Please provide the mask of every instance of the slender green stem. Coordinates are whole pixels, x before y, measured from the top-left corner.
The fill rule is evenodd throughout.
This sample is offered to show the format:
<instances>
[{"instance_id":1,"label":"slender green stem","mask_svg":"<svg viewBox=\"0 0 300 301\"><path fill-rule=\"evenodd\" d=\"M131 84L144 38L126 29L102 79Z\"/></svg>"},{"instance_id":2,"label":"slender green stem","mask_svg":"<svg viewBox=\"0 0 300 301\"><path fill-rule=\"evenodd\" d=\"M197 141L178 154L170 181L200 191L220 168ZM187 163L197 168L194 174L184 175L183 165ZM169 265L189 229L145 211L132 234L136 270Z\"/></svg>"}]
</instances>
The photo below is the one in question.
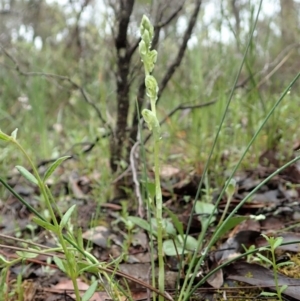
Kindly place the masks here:
<instances>
[{"instance_id":1,"label":"slender green stem","mask_svg":"<svg viewBox=\"0 0 300 301\"><path fill-rule=\"evenodd\" d=\"M165 286L164 281L165 283L163 244L163 223L162 212L163 208L162 201L162 197L160 179L160 164L159 160L160 150L160 125L156 115L156 104L158 89L158 85L155 78L151 74L155 66L157 54L156 50L151 50L151 45L154 33L154 29L149 19L144 15L141 22L140 29L142 39L139 44L139 51L144 65L145 73L145 81L146 91L151 103L151 111L146 109L141 112L150 129L153 133L154 145L154 163L155 185L155 192L156 197L155 202L155 216L157 224L157 234L158 256L159 269L158 282L159 291L163 294ZM159 300L163 301L162 295L159 295ZM152 277L155 271L152 271ZM156 297L154 294L154 300Z\"/></svg>"},{"instance_id":2,"label":"slender green stem","mask_svg":"<svg viewBox=\"0 0 300 301\"><path fill-rule=\"evenodd\" d=\"M39 187L47 208L49 210L50 216L54 225L56 229L56 234L64 252L68 266L68 273L72 281L74 287L74 291L76 296L76 300L79 301L81 300L79 289L77 282L77 276L76 266L74 266L74 254L68 248L60 227L56 218L46 187L45 183L41 179L39 174L33 162L26 152L22 146L16 139L10 140L17 146L24 155L28 161L38 182Z\"/></svg>"},{"instance_id":3,"label":"slender green stem","mask_svg":"<svg viewBox=\"0 0 300 301\"><path fill-rule=\"evenodd\" d=\"M230 195L227 200L224 210L218 224L218 227L221 226L224 219L227 213L232 199L232 195Z\"/></svg>"},{"instance_id":4,"label":"slender green stem","mask_svg":"<svg viewBox=\"0 0 300 301\"><path fill-rule=\"evenodd\" d=\"M156 198L156 208L157 230L157 235L158 251L159 271L158 284L160 292L164 292L164 265L163 242L163 222L162 207L163 209L162 202L162 196L160 180L160 164L159 160L160 146L160 131L155 129L154 130L154 136L155 142L154 146L155 176ZM162 296L159 296L159 299L163 300Z\"/></svg>"},{"instance_id":5,"label":"slender green stem","mask_svg":"<svg viewBox=\"0 0 300 301\"><path fill-rule=\"evenodd\" d=\"M276 286L277 295L280 301L282 301L281 291L279 286L278 279L278 273L276 264L275 251L274 247L272 245L270 251L271 251L272 261L274 277L275 286Z\"/></svg>"}]
</instances>

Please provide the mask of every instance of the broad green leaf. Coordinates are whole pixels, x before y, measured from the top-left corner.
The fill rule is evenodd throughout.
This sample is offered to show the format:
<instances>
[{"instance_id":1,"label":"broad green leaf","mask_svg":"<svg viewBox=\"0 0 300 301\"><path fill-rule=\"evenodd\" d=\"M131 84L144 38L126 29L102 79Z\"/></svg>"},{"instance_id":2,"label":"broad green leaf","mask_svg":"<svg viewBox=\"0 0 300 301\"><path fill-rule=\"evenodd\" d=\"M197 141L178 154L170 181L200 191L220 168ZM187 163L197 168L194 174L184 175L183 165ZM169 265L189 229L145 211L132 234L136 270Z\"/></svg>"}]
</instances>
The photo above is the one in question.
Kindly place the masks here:
<instances>
[{"instance_id":1,"label":"broad green leaf","mask_svg":"<svg viewBox=\"0 0 300 301\"><path fill-rule=\"evenodd\" d=\"M181 236L182 236L184 235L183 226L183 225L178 218L179 217L167 208L165 206L164 210L166 210L166 211L170 217L176 229Z\"/></svg>"},{"instance_id":2,"label":"broad green leaf","mask_svg":"<svg viewBox=\"0 0 300 301\"><path fill-rule=\"evenodd\" d=\"M197 248L198 242L195 238L189 235L187 235L186 238L186 243L185 248L189 251L193 251ZM179 235L177 237L180 244L183 246L185 237L183 237Z\"/></svg>"},{"instance_id":3,"label":"broad green leaf","mask_svg":"<svg viewBox=\"0 0 300 301\"><path fill-rule=\"evenodd\" d=\"M46 171L43 178L44 183L53 173L61 163L71 157L69 156L66 156L62 157L58 159L53 163L52 163Z\"/></svg>"},{"instance_id":4,"label":"broad green leaf","mask_svg":"<svg viewBox=\"0 0 300 301\"><path fill-rule=\"evenodd\" d=\"M154 198L156 194L156 187L154 182L148 182L142 181L143 186L144 186L148 193L151 199L155 199Z\"/></svg>"},{"instance_id":5,"label":"broad green leaf","mask_svg":"<svg viewBox=\"0 0 300 301\"><path fill-rule=\"evenodd\" d=\"M277 237L274 242L273 247L275 249L279 247L282 243L283 241L283 237Z\"/></svg>"},{"instance_id":6,"label":"broad green leaf","mask_svg":"<svg viewBox=\"0 0 300 301\"><path fill-rule=\"evenodd\" d=\"M213 204L201 201L197 201L195 207L195 212L201 216L198 216L199 221L203 224L203 223L207 223L209 219L209 217L214 211L214 206ZM214 222L216 220L215 216L213 216L210 221L210 223ZM215 212L217 212L216 210Z\"/></svg>"},{"instance_id":7,"label":"broad green leaf","mask_svg":"<svg viewBox=\"0 0 300 301\"><path fill-rule=\"evenodd\" d=\"M38 181L33 174L32 174L25 168L21 166L16 166L17 170L29 181L37 185L38 185Z\"/></svg>"},{"instance_id":8,"label":"broad green leaf","mask_svg":"<svg viewBox=\"0 0 300 301\"><path fill-rule=\"evenodd\" d=\"M166 254L168 256L176 256L178 251L179 256L181 253L182 255L183 250L181 245L175 240L168 239L168 240L163 241L163 248L164 254ZM183 253L187 253L187 251L186 251ZM176 245L176 247L174 246ZM177 248L177 252L176 250ZM175 245L174 244L175 242Z\"/></svg>"},{"instance_id":9,"label":"broad green leaf","mask_svg":"<svg viewBox=\"0 0 300 301\"><path fill-rule=\"evenodd\" d=\"M95 274L99 272L99 263L93 264L83 261L79 261L77 262L78 270L78 274L82 274L84 272L89 272Z\"/></svg>"},{"instance_id":10,"label":"broad green leaf","mask_svg":"<svg viewBox=\"0 0 300 301\"><path fill-rule=\"evenodd\" d=\"M36 253L21 251L16 251L16 254L23 258L29 258L27 259L34 258L35 258L39 255Z\"/></svg>"},{"instance_id":11,"label":"broad green leaf","mask_svg":"<svg viewBox=\"0 0 300 301\"><path fill-rule=\"evenodd\" d=\"M179 255L183 253L185 254L189 252L193 252L196 249L198 242L196 239L191 236L187 235L185 249L183 250L184 237L180 236L182 235L177 235L176 239L169 239L164 241L163 244L163 249L164 253L168 256L176 256L178 251Z\"/></svg>"},{"instance_id":12,"label":"broad green leaf","mask_svg":"<svg viewBox=\"0 0 300 301\"><path fill-rule=\"evenodd\" d=\"M128 216L128 218L126 218L138 226L147 231L150 232L150 227L149 223L145 220L141 218L133 216Z\"/></svg>"},{"instance_id":13,"label":"broad green leaf","mask_svg":"<svg viewBox=\"0 0 300 301\"><path fill-rule=\"evenodd\" d=\"M249 219L245 216L238 216L230 218L227 222L220 225L221 229L219 237L217 237L217 239L221 238L223 235L236 226L245 220Z\"/></svg>"},{"instance_id":14,"label":"broad green leaf","mask_svg":"<svg viewBox=\"0 0 300 301\"><path fill-rule=\"evenodd\" d=\"M65 264L63 260L56 256L54 256L53 259L56 265L59 269L65 273L66 273Z\"/></svg>"},{"instance_id":15,"label":"broad green leaf","mask_svg":"<svg viewBox=\"0 0 300 301\"><path fill-rule=\"evenodd\" d=\"M44 221L37 217L33 217L32 219L34 223L35 223L43 228L53 232L56 233L57 231L56 227L52 224L50 222Z\"/></svg>"},{"instance_id":16,"label":"broad green leaf","mask_svg":"<svg viewBox=\"0 0 300 301\"><path fill-rule=\"evenodd\" d=\"M97 288L98 282L96 281L94 281L87 290L82 297L81 301L89 301L91 299L95 292Z\"/></svg>"},{"instance_id":17,"label":"broad green leaf","mask_svg":"<svg viewBox=\"0 0 300 301\"><path fill-rule=\"evenodd\" d=\"M164 232L165 233L169 235L174 236L176 235L176 230L173 224L167 219L163 219L162 221L162 225ZM152 228L154 231L154 233L157 233L157 219L155 218L151 218L151 222Z\"/></svg>"},{"instance_id":18,"label":"broad green leaf","mask_svg":"<svg viewBox=\"0 0 300 301\"><path fill-rule=\"evenodd\" d=\"M68 222L76 206L76 204L75 204L69 208L62 218L60 224L61 229L63 229Z\"/></svg>"},{"instance_id":19,"label":"broad green leaf","mask_svg":"<svg viewBox=\"0 0 300 301\"><path fill-rule=\"evenodd\" d=\"M280 292L283 293L285 289L286 290L288 287L288 285L284 284L286 285L284 285L280 288Z\"/></svg>"}]
</instances>

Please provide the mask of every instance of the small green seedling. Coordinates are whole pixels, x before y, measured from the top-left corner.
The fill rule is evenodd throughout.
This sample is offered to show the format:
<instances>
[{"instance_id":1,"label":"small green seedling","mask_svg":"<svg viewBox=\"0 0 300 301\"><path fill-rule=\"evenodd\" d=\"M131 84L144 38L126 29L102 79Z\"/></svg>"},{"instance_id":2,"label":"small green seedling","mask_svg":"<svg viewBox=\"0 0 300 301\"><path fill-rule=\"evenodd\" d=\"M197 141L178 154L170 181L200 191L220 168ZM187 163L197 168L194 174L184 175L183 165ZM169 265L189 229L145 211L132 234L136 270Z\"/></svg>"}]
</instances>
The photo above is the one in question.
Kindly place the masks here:
<instances>
[{"instance_id":1,"label":"small green seedling","mask_svg":"<svg viewBox=\"0 0 300 301\"><path fill-rule=\"evenodd\" d=\"M284 285L280 286L278 279L278 268L285 265L289 265L293 263L289 262L276 263L275 250L281 245L283 241L283 237L269 237L266 235L262 234L262 235L266 240L268 243L270 247L263 247L259 248L259 251L266 251L271 253L271 259L268 258L262 254L258 253L257 252L257 257L263 262L266 264L271 266L273 270L274 276L274 280L276 289L276 293L270 292L262 292L261 295L267 297L272 297L277 296L280 301L282 301L282 293L286 290L288 286Z\"/></svg>"}]
</instances>

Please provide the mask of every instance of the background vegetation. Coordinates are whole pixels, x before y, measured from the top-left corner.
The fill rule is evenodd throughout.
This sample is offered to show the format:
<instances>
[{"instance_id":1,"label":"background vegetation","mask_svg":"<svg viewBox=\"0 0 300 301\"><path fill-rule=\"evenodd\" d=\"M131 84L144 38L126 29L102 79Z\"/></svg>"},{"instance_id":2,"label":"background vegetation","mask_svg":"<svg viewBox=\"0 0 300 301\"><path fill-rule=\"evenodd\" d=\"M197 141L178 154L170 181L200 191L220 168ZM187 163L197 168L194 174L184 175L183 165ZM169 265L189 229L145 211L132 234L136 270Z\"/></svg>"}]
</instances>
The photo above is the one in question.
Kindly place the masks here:
<instances>
[{"instance_id":1,"label":"background vegetation","mask_svg":"<svg viewBox=\"0 0 300 301\"><path fill-rule=\"evenodd\" d=\"M209 173L218 182L219 176L237 161L240 153L280 94L300 69L299 52L299 1L288 0L274 1L263 1L259 20L246 62L236 88L233 85L259 5L259 0L243 1L230 0L224 1L152 1L88 1L0 0L0 126L2 131L8 133L19 127L19 138L37 163L66 154L82 154L83 143L96 144L89 154L79 155L76 167L82 175L97 171L101 173L98 184L104 198L112 196L111 188L107 184L129 166L129 151L136 140L138 117L136 107L145 108L142 65L137 50L139 39L138 29L142 14L148 14L157 31L155 45L159 55L155 75L162 88L157 108L159 119L165 121L162 127L163 135L163 147L162 160L187 171L193 170L201 174L211 146L231 89L235 88L233 100L225 121ZM282 160L291 153L299 135L299 85L297 83L255 143L242 168L255 167L261 154L267 150L280 150ZM1 148L0 159L2 173L9 173L15 165L23 161L9 147ZM196 18L185 51L181 52L193 16ZM165 83L166 73L175 71Z\"/></svg>"}]
</instances>

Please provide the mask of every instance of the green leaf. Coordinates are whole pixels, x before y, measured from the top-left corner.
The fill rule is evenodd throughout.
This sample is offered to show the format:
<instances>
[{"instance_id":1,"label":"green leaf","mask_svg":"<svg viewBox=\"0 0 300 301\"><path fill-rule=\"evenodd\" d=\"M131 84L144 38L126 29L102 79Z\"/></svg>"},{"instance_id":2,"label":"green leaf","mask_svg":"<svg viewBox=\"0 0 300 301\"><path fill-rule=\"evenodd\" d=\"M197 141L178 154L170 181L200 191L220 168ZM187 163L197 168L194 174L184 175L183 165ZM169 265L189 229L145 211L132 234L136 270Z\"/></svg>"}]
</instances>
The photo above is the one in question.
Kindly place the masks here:
<instances>
[{"instance_id":1,"label":"green leaf","mask_svg":"<svg viewBox=\"0 0 300 301\"><path fill-rule=\"evenodd\" d=\"M274 242L273 247L275 249L279 247L282 243L283 241L283 237L277 237Z\"/></svg>"},{"instance_id":2,"label":"green leaf","mask_svg":"<svg viewBox=\"0 0 300 301\"><path fill-rule=\"evenodd\" d=\"M260 296L264 296L269 297L277 296L277 293L269 292L262 292L261 291Z\"/></svg>"},{"instance_id":3,"label":"green leaf","mask_svg":"<svg viewBox=\"0 0 300 301\"><path fill-rule=\"evenodd\" d=\"M288 266L294 265L296 263L289 261L287 262L285 262L277 263L277 267Z\"/></svg>"},{"instance_id":4,"label":"green leaf","mask_svg":"<svg viewBox=\"0 0 300 301\"><path fill-rule=\"evenodd\" d=\"M186 239L186 242L185 249L183 249L184 238L186 238L179 235L177 235L176 239L169 239L164 241L163 244L163 249L164 253L168 256L176 256L178 251L178 255L180 255L183 253L185 254L189 252L193 252L197 247L198 241L194 238L193 237L188 235Z\"/></svg>"},{"instance_id":5,"label":"green leaf","mask_svg":"<svg viewBox=\"0 0 300 301\"><path fill-rule=\"evenodd\" d=\"M65 264L63 260L62 260L58 257L54 256L53 259L56 265L59 269L65 273L66 273Z\"/></svg>"},{"instance_id":6,"label":"green leaf","mask_svg":"<svg viewBox=\"0 0 300 301\"><path fill-rule=\"evenodd\" d=\"M221 237L230 230L245 220L249 219L248 218L244 216L236 216L231 218L225 223L221 224L220 227L222 228L220 232L220 236L216 239L219 239Z\"/></svg>"},{"instance_id":7,"label":"green leaf","mask_svg":"<svg viewBox=\"0 0 300 301\"><path fill-rule=\"evenodd\" d=\"M187 250L188 251L193 251L197 248L198 242L195 238L189 235L187 235L186 239L186 243L185 247ZM179 243L183 246L184 242L184 240L185 238L179 235L177 235Z\"/></svg>"},{"instance_id":8,"label":"green leaf","mask_svg":"<svg viewBox=\"0 0 300 301\"><path fill-rule=\"evenodd\" d=\"M150 232L150 227L149 223L145 220L141 218L134 216L129 216L126 218L138 226L147 231Z\"/></svg>"},{"instance_id":9,"label":"green leaf","mask_svg":"<svg viewBox=\"0 0 300 301\"><path fill-rule=\"evenodd\" d=\"M195 212L200 215L198 218L201 223L207 223L209 219L209 216L214 212L214 208L215 208L213 204L201 201L197 201L195 207ZM214 222L217 219L213 216L211 219L210 223Z\"/></svg>"},{"instance_id":10,"label":"green leaf","mask_svg":"<svg viewBox=\"0 0 300 301\"><path fill-rule=\"evenodd\" d=\"M43 179L44 183L53 173L61 163L68 159L69 158L71 157L69 156L65 156L63 157L62 157L58 159L53 163L52 163L46 171L44 175Z\"/></svg>"},{"instance_id":11,"label":"green leaf","mask_svg":"<svg viewBox=\"0 0 300 301\"><path fill-rule=\"evenodd\" d=\"M25 168L21 166L16 166L17 170L29 181L37 185L38 185L38 181L33 174L32 174Z\"/></svg>"},{"instance_id":12,"label":"green leaf","mask_svg":"<svg viewBox=\"0 0 300 301\"><path fill-rule=\"evenodd\" d=\"M168 256L176 256L177 254L176 249L177 246L178 255L182 254L182 248L179 244L178 242L177 245L175 241L176 246L175 248L174 241L174 240L169 239L164 241L163 242L163 249L164 253ZM185 253L187 253L186 251Z\"/></svg>"},{"instance_id":13,"label":"green leaf","mask_svg":"<svg viewBox=\"0 0 300 301\"><path fill-rule=\"evenodd\" d=\"M176 229L181 236L182 236L184 235L183 226L183 225L178 218L179 217L172 212L172 211L165 207L164 210L166 210L167 213L170 217Z\"/></svg>"},{"instance_id":14,"label":"green leaf","mask_svg":"<svg viewBox=\"0 0 300 301\"><path fill-rule=\"evenodd\" d=\"M77 262L78 270L78 274L82 274L84 272L89 272L95 274L99 272L99 263L94 264L88 263L90 262L79 261Z\"/></svg>"},{"instance_id":15,"label":"green leaf","mask_svg":"<svg viewBox=\"0 0 300 301\"><path fill-rule=\"evenodd\" d=\"M63 229L68 222L76 206L76 204L75 204L69 208L62 218L60 224L61 229Z\"/></svg>"},{"instance_id":16,"label":"green leaf","mask_svg":"<svg viewBox=\"0 0 300 301\"><path fill-rule=\"evenodd\" d=\"M96 281L98 280L94 281L84 294L85 295L83 295L81 300L84 301L89 301L94 294L97 288L98 282Z\"/></svg>"},{"instance_id":17,"label":"green leaf","mask_svg":"<svg viewBox=\"0 0 300 301\"><path fill-rule=\"evenodd\" d=\"M288 285L284 285L280 288L280 292L283 293L283 291L287 289L288 287Z\"/></svg>"},{"instance_id":18,"label":"green leaf","mask_svg":"<svg viewBox=\"0 0 300 301\"><path fill-rule=\"evenodd\" d=\"M156 187L154 182L142 181L141 181L143 185L147 191L151 199L155 199L154 198L156 194Z\"/></svg>"},{"instance_id":19,"label":"green leaf","mask_svg":"<svg viewBox=\"0 0 300 301\"><path fill-rule=\"evenodd\" d=\"M258 257L266 263L267 263L273 266L272 260L271 262L267 257L266 257L263 255L259 253L258 252L257 257Z\"/></svg>"},{"instance_id":20,"label":"green leaf","mask_svg":"<svg viewBox=\"0 0 300 301\"><path fill-rule=\"evenodd\" d=\"M5 259L1 254L0 257L0 264L3 264L8 265L10 262Z\"/></svg>"},{"instance_id":21,"label":"green leaf","mask_svg":"<svg viewBox=\"0 0 300 301\"><path fill-rule=\"evenodd\" d=\"M269 251L271 250L267 247L260 247L258 250L259 252L264 251Z\"/></svg>"},{"instance_id":22,"label":"green leaf","mask_svg":"<svg viewBox=\"0 0 300 301\"><path fill-rule=\"evenodd\" d=\"M167 219L163 219L162 221L162 225L164 233L165 233L169 235L174 236L176 235L176 230L173 224ZM157 231L157 219L155 218L151 218L152 231L153 229L155 234Z\"/></svg>"},{"instance_id":23,"label":"green leaf","mask_svg":"<svg viewBox=\"0 0 300 301\"><path fill-rule=\"evenodd\" d=\"M52 224L50 222L44 221L37 217L33 217L32 219L34 223L35 223L43 228L53 232L56 233L57 231L56 227Z\"/></svg>"},{"instance_id":24,"label":"green leaf","mask_svg":"<svg viewBox=\"0 0 300 301\"><path fill-rule=\"evenodd\" d=\"M33 258L35 258L39 255L36 253L21 251L16 251L16 254L23 258L28 259Z\"/></svg>"}]
</instances>

